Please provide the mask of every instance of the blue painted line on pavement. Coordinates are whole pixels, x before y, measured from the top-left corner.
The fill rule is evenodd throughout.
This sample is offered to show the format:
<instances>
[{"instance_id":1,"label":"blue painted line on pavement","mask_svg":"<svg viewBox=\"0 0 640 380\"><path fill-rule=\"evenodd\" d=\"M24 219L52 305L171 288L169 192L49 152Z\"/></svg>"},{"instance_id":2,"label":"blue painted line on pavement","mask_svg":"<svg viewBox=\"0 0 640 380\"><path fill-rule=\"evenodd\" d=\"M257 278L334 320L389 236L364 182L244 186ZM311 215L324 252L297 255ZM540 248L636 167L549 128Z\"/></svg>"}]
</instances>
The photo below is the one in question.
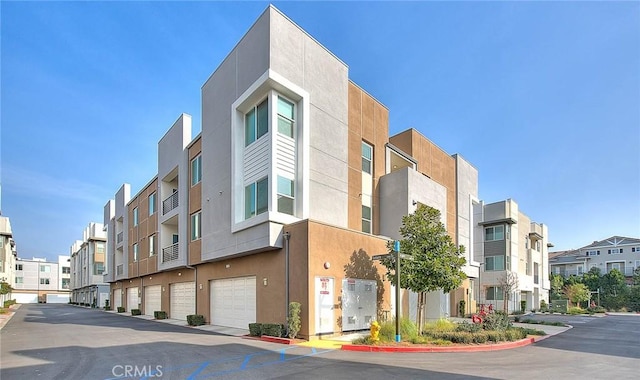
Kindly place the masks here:
<instances>
[{"instance_id":1,"label":"blue painted line on pavement","mask_svg":"<svg viewBox=\"0 0 640 380\"><path fill-rule=\"evenodd\" d=\"M195 380L197 375L205 369L210 363L209 361L205 361L207 362L203 362L201 366L188 377L187 380Z\"/></svg>"}]
</instances>

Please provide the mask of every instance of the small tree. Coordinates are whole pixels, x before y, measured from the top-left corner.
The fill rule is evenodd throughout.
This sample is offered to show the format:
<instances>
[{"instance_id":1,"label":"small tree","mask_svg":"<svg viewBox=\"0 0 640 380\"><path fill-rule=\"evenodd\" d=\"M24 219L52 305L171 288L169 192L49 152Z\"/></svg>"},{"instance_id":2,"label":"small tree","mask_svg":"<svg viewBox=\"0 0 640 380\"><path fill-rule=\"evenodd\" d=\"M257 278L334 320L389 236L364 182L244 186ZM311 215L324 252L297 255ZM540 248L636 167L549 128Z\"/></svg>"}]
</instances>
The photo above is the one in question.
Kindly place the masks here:
<instances>
[{"instance_id":1,"label":"small tree","mask_svg":"<svg viewBox=\"0 0 640 380\"><path fill-rule=\"evenodd\" d=\"M510 271L506 271L504 275L498 280L498 286L502 289L504 296L503 307L503 311L508 315L508 304L511 298L512 293L518 288L519 284L517 273Z\"/></svg>"},{"instance_id":2,"label":"small tree","mask_svg":"<svg viewBox=\"0 0 640 380\"><path fill-rule=\"evenodd\" d=\"M301 322L300 315L301 307L300 303L296 302L290 302L289 306L288 327L288 335L290 339L294 339L300 330L301 326Z\"/></svg>"},{"instance_id":3,"label":"small tree","mask_svg":"<svg viewBox=\"0 0 640 380\"><path fill-rule=\"evenodd\" d=\"M400 260L400 287L416 292L419 297L417 319L418 331L422 331L422 311L425 305L425 292L440 290L448 293L461 285L466 276L460 268L467 262L463 256L464 248L456 246L441 220L440 212L436 209L425 205L420 205L414 213L403 217L400 233L403 238L400 242L401 254L410 255L414 260ZM396 268L395 255L393 251L393 243L389 241L388 248L391 255L380 262L388 269L386 274L389 281L394 284L396 283Z\"/></svg>"},{"instance_id":4,"label":"small tree","mask_svg":"<svg viewBox=\"0 0 640 380\"><path fill-rule=\"evenodd\" d=\"M10 293L13 289L8 283L4 282L0 282L0 295L4 295Z\"/></svg>"},{"instance_id":5,"label":"small tree","mask_svg":"<svg viewBox=\"0 0 640 380\"><path fill-rule=\"evenodd\" d=\"M570 302L570 307L573 302L578 306L580 306L580 302L587 302L590 298L590 292L587 286L578 282L577 284L567 285L564 290L565 295L566 295Z\"/></svg>"},{"instance_id":6,"label":"small tree","mask_svg":"<svg viewBox=\"0 0 640 380\"><path fill-rule=\"evenodd\" d=\"M562 296L562 290L564 286L564 281L563 277L557 274L552 274L550 275L550 279L552 294L552 299L560 299Z\"/></svg>"}]
</instances>

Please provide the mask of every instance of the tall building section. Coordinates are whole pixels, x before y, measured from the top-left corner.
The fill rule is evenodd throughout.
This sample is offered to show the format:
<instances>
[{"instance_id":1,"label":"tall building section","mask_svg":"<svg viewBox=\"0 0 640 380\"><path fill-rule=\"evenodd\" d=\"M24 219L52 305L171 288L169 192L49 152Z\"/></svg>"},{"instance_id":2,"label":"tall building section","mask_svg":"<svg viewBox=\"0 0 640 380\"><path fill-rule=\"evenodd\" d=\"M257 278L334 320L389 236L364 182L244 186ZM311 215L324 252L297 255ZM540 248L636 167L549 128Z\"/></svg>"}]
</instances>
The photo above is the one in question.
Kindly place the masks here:
<instances>
[{"instance_id":1,"label":"tall building section","mask_svg":"<svg viewBox=\"0 0 640 380\"><path fill-rule=\"evenodd\" d=\"M552 245L549 240L547 225L534 222L526 215L520 211L517 203L511 199L488 204L481 202L475 205L475 218L478 222L476 227L475 252L477 260L482 262L480 277L480 303L491 304L502 311L508 298L507 311L520 310L520 301L526 301L527 310L538 309L541 300L548 301L550 286L548 267L548 248ZM512 278L516 279L509 295L505 295L501 285L505 283L507 273L511 273Z\"/></svg>"},{"instance_id":2,"label":"tall building section","mask_svg":"<svg viewBox=\"0 0 640 380\"><path fill-rule=\"evenodd\" d=\"M20 258L16 259L15 268L15 285L11 297L19 303L68 303L70 300L69 282L70 278L70 256L60 255L57 261L51 262L43 258L24 259Z\"/></svg>"},{"instance_id":3,"label":"tall building section","mask_svg":"<svg viewBox=\"0 0 640 380\"><path fill-rule=\"evenodd\" d=\"M389 110L348 78L348 66L271 5L270 5L202 86L202 133L192 138L191 116L182 113L159 141L157 173L134 196L126 183L104 207L104 229L106 233L106 274L113 306L140 310L147 315L166 310L170 318L185 320L188 314L203 314L207 323L246 329L250 322L285 322L288 300L302 303L302 336L311 339L327 334L368 328L371 321L385 316L399 304L406 316L415 312L415 295L404 291L398 301L384 275L386 270L370 256L386 252L389 239L398 239L402 218L422 204L438 209L448 233L458 245L465 245L467 279L461 288L449 294L434 291L427 299L427 318L435 319L456 314L459 300L467 302L469 313L475 309L485 246L475 243L484 236L476 210L484 204L478 200L478 170L458 155L450 155L413 129L389 137Z\"/></svg>"},{"instance_id":4,"label":"tall building section","mask_svg":"<svg viewBox=\"0 0 640 380\"><path fill-rule=\"evenodd\" d=\"M75 242L70 248L70 266L67 268L61 265L61 280L63 289L71 289L71 301L83 305L97 307L104 307L106 302L109 298L109 285L103 281L105 269L106 249L106 234L101 223L90 222L83 232L83 239ZM65 276L66 270L70 270L70 277Z\"/></svg>"},{"instance_id":5,"label":"tall building section","mask_svg":"<svg viewBox=\"0 0 640 380\"><path fill-rule=\"evenodd\" d=\"M0 283L6 283L8 286L15 287L15 264L17 256L16 244L13 238L13 235L9 218L4 216L0 216ZM11 299L12 296L11 292L0 296L0 306L6 300Z\"/></svg>"}]
</instances>

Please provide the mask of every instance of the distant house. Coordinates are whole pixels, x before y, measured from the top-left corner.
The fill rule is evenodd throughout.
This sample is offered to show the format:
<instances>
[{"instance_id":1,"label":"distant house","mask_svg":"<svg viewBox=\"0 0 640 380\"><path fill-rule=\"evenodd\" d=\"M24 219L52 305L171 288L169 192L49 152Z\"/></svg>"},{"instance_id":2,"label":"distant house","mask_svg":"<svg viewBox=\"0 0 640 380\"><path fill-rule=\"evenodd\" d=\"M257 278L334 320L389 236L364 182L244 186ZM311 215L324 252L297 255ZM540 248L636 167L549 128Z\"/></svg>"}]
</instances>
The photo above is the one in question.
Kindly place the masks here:
<instances>
[{"instance_id":1,"label":"distant house","mask_svg":"<svg viewBox=\"0 0 640 380\"><path fill-rule=\"evenodd\" d=\"M12 298L19 303L69 303L69 283L70 279L69 270L69 256L60 255L57 262L50 262L43 258L22 259L18 258L15 263L15 284L12 293Z\"/></svg>"},{"instance_id":2,"label":"distant house","mask_svg":"<svg viewBox=\"0 0 640 380\"><path fill-rule=\"evenodd\" d=\"M640 239L636 238L617 236L612 237L592 243L583 247L573 250L553 252L549 253L549 258L550 272L556 274L566 277L573 275L579 276L595 267L600 269L601 274L605 274L614 269L618 270L623 274L630 279L633 275L634 270L640 267Z\"/></svg>"}]
</instances>

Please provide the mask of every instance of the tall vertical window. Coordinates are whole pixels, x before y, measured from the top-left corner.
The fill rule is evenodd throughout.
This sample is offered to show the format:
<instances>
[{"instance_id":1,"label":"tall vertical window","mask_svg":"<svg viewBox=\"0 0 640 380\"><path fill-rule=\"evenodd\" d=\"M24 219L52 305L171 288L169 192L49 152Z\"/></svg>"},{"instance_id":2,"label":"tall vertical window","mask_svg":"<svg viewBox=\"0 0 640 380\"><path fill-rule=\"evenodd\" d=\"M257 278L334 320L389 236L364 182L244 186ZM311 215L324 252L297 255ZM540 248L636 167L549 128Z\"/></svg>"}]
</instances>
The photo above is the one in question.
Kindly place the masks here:
<instances>
[{"instance_id":1,"label":"tall vertical window","mask_svg":"<svg viewBox=\"0 0 640 380\"><path fill-rule=\"evenodd\" d=\"M51 268L50 267L49 265L41 265L40 268L40 272L49 273Z\"/></svg>"},{"instance_id":2,"label":"tall vertical window","mask_svg":"<svg viewBox=\"0 0 640 380\"><path fill-rule=\"evenodd\" d=\"M363 205L362 206L362 232L371 233L371 208L367 206Z\"/></svg>"},{"instance_id":3,"label":"tall vertical window","mask_svg":"<svg viewBox=\"0 0 640 380\"><path fill-rule=\"evenodd\" d=\"M504 299L504 295L501 287L498 287L494 286L492 287L487 287L486 298L486 300L502 300Z\"/></svg>"},{"instance_id":4,"label":"tall vertical window","mask_svg":"<svg viewBox=\"0 0 640 380\"><path fill-rule=\"evenodd\" d=\"M149 256L153 256L155 253L155 235L151 235L150 237L149 235Z\"/></svg>"},{"instance_id":5,"label":"tall vertical window","mask_svg":"<svg viewBox=\"0 0 640 380\"><path fill-rule=\"evenodd\" d=\"M191 215L191 240L193 241L201 238L201 212L198 212Z\"/></svg>"},{"instance_id":6,"label":"tall vertical window","mask_svg":"<svg viewBox=\"0 0 640 380\"><path fill-rule=\"evenodd\" d=\"M505 256L486 256L485 259L485 271L500 271L505 270Z\"/></svg>"},{"instance_id":7,"label":"tall vertical window","mask_svg":"<svg viewBox=\"0 0 640 380\"><path fill-rule=\"evenodd\" d=\"M364 142L362 142L362 171L367 173L370 174L372 173L372 146Z\"/></svg>"},{"instance_id":8,"label":"tall vertical window","mask_svg":"<svg viewBox=\"0 0 640 380\"><path fill-rule=\"evenodd\" d=\"M104 272L104 263L100 262L96 262L94 265L94 275L102 275Z\"/></svg>"},{"instance_id":9,"label":"tall vertical window","mask_svg":"<svg viewBox=\"0 0 640 380\"><path fill-rule=\"evenodd\" d=\"M294 205L295 201L294 190L294 181L290 179L279 176L278 175L277 192L278 212L285 213L290 215L294 215Z\"/></svg>"},{"instance_id":10,"label":"tall vertical window","mask_svg":"<svg viewBox=\"0 0 640 380\"><path fill-rule=\"evenodd\" d=\"M486 227L485 230L485 241L493 241L504 240L504 226L500 225L501 226Z\"/></svg>"},{"instance_id":11,"label":"tall vertical window","mask_svg":"<svg viewBox=\"0 0 640 380\"><path fill-rule=\"evenodd\" d=\"M245 116L245 146L249 145L253 142L257 140L268 132L268 99L266 99L257 106L251 109Z\"/></svg>"},{"instance_id":12,"label":"tall vertical window","mask_svg":"<svg viewBox=\"0 0 640 380\"><path fill-rule=\"evenodd\" d=\"M151 215L155 213L156 211L156 193L154 192L149 196L148 201L149 215Z\"/></svg>"},{"instance_id":13,"label":"tall vertical window","mask_svg":"<svg viewBox=\"0 0 640 380\"><path fill-rule=\"evenodd\" d=\"M278 132L289 137L293 137L294 131L294 105L290 102L279 96L278 99Z\"/></svg>"},{"instance_id":14,"label":"tall vertical window","mask_svg":"<svg viewBox=\"0 0 640 380\"><path fill-rule=\"evenodd\" d=\"M191 161L191 186L195 185L201 181L202 177L201 159L201 155L199 155Z\"/></svg>"},{"instance_id":15,"label":"tall vertical window","mask_svg":"<svg viewBox=\"0 0 640 380\"><path fill-rule=\"evenodd\" d=\"M138 216L138 209L137 207L133 209L133 225L136 226L137 226L139 221Z\"/></svg>"},{"instance_id":16,"label":"tall vertical window","mask_svg":"<svg viewBox=\"0 0 640 380\"><path fill-rule=\"evenodd\" d=\"M134 262L138 261L138 245L136 242L133 246L133 260Z\"/></svg>"},{"instance_id":17,"label":"tall vertical window","mask_svg":"<svg viewBox=\"0 0 640 380\"><path fill-rule=\"evenodd\" d=\"M105 243L99 242L97 243L96 244L96 253L99 254L104 254L105 252Z\"/></svg>"},{"instance_id":18,"label":"tall vertical window","mask_svg":"<svg viewBox=\"0 0 640 380\"><path fill-rule=\"evenodd\" d=\"M268 207L268 176L262 179L245 187L245 220L267 211Z\"/></svg>"}]
</instances>

